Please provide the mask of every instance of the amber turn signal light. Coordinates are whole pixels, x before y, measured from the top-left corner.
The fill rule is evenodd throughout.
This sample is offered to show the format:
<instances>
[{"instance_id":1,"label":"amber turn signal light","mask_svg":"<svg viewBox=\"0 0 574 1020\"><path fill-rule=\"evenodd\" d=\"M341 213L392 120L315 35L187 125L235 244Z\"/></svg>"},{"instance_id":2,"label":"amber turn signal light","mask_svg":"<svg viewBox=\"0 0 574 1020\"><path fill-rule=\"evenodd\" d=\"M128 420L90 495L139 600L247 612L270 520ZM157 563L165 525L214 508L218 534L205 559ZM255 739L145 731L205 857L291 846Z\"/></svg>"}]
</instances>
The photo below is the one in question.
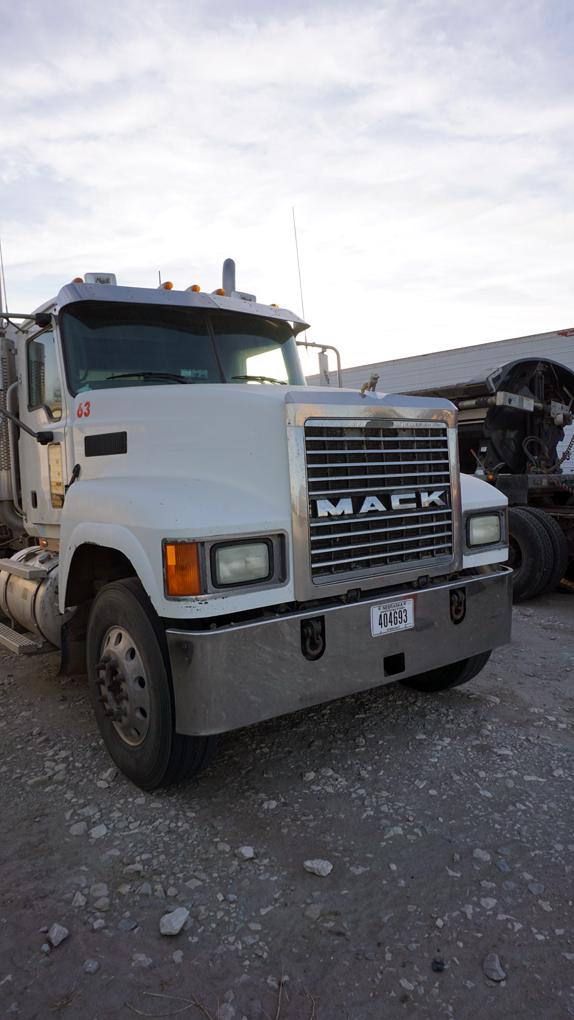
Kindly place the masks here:
<instances>
[{"instance_id":1,"label":"amber turn signal light","mask_svg":"<svg viewBox=\"0 0 574 1020\"><path fill-rule=\"evenodd\" d=\"M197 543L189 542L165 542L164 548L165 582L167 595L173 597L182 597L202 594L199 552Z\"/></svg>"}]
</instances>

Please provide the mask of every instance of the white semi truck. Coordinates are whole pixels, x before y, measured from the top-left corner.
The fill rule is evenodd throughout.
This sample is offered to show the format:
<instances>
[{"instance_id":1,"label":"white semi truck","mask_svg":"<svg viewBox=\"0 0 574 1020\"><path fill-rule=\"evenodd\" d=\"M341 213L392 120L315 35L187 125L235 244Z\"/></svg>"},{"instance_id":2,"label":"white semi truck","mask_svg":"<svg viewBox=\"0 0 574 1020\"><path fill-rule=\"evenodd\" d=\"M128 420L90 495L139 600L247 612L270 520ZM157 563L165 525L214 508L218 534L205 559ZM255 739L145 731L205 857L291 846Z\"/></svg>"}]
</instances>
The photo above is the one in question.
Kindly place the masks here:
<instances>
[{"instance_id":1,"label":"white semi truck","mask_svg":"<svg viewBox=\"0 0 574 1020\"><path fill-rule=\"evenodd\" d=\"M469 681L484 666L492 649L510 640L511 572L503 565L507 557L506 497L487 483L459 473L455 408L448 400L305 387L296 338L307 326L296 314L236 290L234 264L226 260L222 287L213 292L117 286L113 274L86 274L31 314L0 311L0 645L22 655L60 647L62 673L86 674L98 724L113 761L143 790L179 781L197 772L209 759L217 734L389 682L434 692Z\"/></svg>"}]
</instances>

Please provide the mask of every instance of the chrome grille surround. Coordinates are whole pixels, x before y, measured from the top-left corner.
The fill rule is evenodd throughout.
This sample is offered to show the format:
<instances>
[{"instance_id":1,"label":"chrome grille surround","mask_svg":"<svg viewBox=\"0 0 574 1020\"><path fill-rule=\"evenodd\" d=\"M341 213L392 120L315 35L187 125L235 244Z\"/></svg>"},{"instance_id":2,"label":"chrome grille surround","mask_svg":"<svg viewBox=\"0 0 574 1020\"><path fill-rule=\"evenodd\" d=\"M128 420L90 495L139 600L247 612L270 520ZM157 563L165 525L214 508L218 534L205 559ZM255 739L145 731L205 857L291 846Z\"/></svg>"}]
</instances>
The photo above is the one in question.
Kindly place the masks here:
<instances>
[{"instance_id":1,"label":"chrome grille surround","mask_svg":"<svg viewBox=\"0 0 574 1020\"><path fill-rule=\"evenodd\" d=\"M305 425L305 448L309 514L311 575L315 584L327 583L338 577L373 570L386 573L416 562L422 568L438 558L450 563L453 553L451 477L447 426L441 422L400 421L376 418L369 420L308 419Z\"/></svg>"},{"instance_id":2,"label":"chrome grille surround","mask_svg":"<svg viewBox=\"0 0 574 1020\"><path fill-rule=\"evenodd\" d=\"M447 401L428 397L423 401L400 395L361 394L351 391L317 389L288 393L286 404L291 482L293 539L292 552L296 599L302 600L391 586L450 574L462 568L461 502L455 408ZM398 493L431 493L445 490L444 478L451 505L422 507L420 495L415 508L386 509L357 514L357 501L338 516L318 517L315 499L358 501L367 496L381 498L381 502ZM339 440L346 432L362 442L349 442L342 457L329 454L308 456L307 450L341 449ZM333 550L338 548L337 557L351 562L333 564ZM391 452L410 445L409 455ZM432 463L420 464L424 449L433 451L423 457ZM361 456L353 457L350 451L361 446ZM425 543L420 540L421 532L433 536ZM366 453L364 448L378 448L377 454ZM311 437L331 442L310 442ZM414 532L418 539L405 540Z\"/></svg>"}]
</instances>

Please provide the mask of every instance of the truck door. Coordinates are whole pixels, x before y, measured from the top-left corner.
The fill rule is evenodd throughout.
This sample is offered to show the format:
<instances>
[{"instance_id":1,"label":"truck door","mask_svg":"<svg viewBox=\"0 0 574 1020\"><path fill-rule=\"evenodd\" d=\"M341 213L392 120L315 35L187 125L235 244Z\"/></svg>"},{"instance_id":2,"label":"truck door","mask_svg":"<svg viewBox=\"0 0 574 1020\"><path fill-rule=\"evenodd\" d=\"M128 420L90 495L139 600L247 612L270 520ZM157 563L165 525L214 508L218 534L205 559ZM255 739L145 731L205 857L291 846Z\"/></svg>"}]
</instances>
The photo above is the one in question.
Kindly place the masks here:
<instances>
[{"instance_id":1,"label":"truck door","mask_svg":"<svg viewBox=\"0 0 574 1020\"><path fill-rule=\"evenodd\" d=\"M52 431L55 439L45 447L21 430L19 441L19 452L22 504L27 521L38 526L59 526L67 476L65 444L65 432L66 418L63 386L53 329L49 326L25 341L23 365L19 375L19 404L21 420L36 432Z\"/></svg>"}]
</instances>

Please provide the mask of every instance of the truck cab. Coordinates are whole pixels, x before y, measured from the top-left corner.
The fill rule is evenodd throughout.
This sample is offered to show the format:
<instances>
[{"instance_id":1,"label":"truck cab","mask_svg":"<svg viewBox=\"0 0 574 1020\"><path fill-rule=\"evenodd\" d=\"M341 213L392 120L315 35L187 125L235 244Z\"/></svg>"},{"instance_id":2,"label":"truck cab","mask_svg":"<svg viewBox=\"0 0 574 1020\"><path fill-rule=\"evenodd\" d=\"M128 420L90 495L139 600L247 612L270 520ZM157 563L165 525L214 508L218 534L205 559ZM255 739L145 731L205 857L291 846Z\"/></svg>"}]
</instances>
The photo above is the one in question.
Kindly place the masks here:
<instances>
[{"instance_id":1,"label":"truck cab","mask_svg":"<svg viewBox=\"0 0 574 1020\"><path fill-rule=\"evenodd\" d=\"M480 480L459 474L455 408L448 400L306 387L298 355L297 336L308 327L296 314L236 290L233 263L226 261L222 287L212 291L118 287L112 274L92 274L64 286L56 298L28 316L0 316L0 529L9 552L0 562L0 643L24 655L52 646L61 648L63 672L86 673L100 731L114 761L144 790L182 780L206 764L219 733L394 680L430 693L469 681L510 633L510 573L507 568L506 497Z\"/></svg>"}]
</instances>

